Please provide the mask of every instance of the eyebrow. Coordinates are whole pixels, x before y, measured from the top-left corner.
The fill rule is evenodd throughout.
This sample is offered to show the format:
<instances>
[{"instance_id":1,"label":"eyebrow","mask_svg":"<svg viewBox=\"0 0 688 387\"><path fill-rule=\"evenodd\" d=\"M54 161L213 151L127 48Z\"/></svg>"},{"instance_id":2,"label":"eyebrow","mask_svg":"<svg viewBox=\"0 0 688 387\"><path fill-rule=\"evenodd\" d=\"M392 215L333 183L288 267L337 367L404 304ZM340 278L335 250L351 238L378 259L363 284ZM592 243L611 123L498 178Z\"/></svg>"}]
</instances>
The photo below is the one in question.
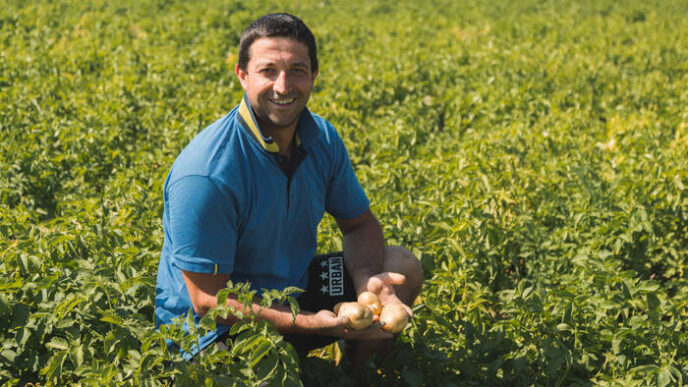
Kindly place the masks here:
<instances>
[{"instance_id":1,"label":"eyebrow","mask_svg":"<svg viewBox=\"0 0 688 387\"><path fill-rule=\"evenodd\" d=\"M293 67L300 68L308 69L309 67L307 63L302 62L298 62L294 64L293 63Z\"/></svg>"},{"instance_id":2,"label":"eyebrow","mask_svg":"<svg viewBox=\"0 0 688 387\"><path fill-rule=\"evenodd\" d=\"M254 65L257 67L266 67L271 66L275 64L275 63L276 62L267 60L265 61L259 61ZM292 67L302 67L308 69L309 65L307 62L304 62L299 61L290 63L291 68Z\"/></svg>"}]
</instances>

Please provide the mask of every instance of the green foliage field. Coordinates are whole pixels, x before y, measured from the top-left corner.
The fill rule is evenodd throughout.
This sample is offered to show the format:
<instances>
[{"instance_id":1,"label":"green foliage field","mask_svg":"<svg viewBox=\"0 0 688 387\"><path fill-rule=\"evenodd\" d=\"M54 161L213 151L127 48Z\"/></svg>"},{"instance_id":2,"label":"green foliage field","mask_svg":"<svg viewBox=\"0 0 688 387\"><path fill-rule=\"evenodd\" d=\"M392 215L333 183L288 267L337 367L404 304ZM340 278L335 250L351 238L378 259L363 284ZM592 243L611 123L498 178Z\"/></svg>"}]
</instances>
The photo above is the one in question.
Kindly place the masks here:
<instances>
[{"instance_id":1,"label":"green foliage field","mask_svg":"<svg viewBox=\"0 0 688 387\"><path fill-rule=\"evenodd\" d=\"M176 155L196 133L237 104L243 92L232 74L240 31L263 12L286 11L299 15L313 30L319 42L320 72L309 107L335 124L346 143L358 175L383 226L388 243L406 245L420 256L427 279L413 319L380 369L370 366L362 377L373 385L688 385L688 2L625 0L414 1L310 0L287 5L277 1L0 1L0 385L161 385L175 378L178 385L243 385L269 379L274 384L299 383L299 375L325 383L343 374L327 354L300 360L268 324L246 320L230 354L210 353L193 364L166 350L164 337L183 340L178 326L156 332L153 321L155 278L161 242L162 183ZM319 242L323 253L341 247L334 221L326 217ZM251 293L239 286L228 290L247 298Z\"/></svg>"}]
</instances>

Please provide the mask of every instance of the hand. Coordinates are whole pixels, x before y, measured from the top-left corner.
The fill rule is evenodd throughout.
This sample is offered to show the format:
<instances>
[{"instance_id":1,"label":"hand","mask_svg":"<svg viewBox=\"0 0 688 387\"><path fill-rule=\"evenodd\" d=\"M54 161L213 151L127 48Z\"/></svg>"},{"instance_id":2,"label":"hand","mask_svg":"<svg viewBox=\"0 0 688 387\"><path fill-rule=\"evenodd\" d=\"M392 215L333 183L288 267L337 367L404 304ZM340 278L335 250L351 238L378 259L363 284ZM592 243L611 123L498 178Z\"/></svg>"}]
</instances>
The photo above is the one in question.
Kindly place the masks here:
<instances>
[{"instance_id":1,"label":"hand","mask_svg":"<svg viewBox=\"0 0 688 387\"><path fill-rule=\"evenodd\" d=\"M368 327L362 330L353 330L348 328L349 322L349 317L340 317L331 311L327 310L322 310L310 316L309 325L323 335L333 336L349 340L352 339L378 339L376 340L392 338L392 334L382 330L380 322L375 322Z\"/></svg>"},{"instance_id":2,"label":"hand","mask_svg":"<svg viewBox=\"0 0 688 387\"><path fill-rule=\"evenodd\" d=\"M402 302L397 296L394 290L394 285L403 285L406 281L406 277L402 274L391 272L385 272L369 277L360 291L369 291L376 294L383 306L387 304L399 303L403 305L410 317L412 317L413 313L410 307Z\"/></svg>"}]
</instances>

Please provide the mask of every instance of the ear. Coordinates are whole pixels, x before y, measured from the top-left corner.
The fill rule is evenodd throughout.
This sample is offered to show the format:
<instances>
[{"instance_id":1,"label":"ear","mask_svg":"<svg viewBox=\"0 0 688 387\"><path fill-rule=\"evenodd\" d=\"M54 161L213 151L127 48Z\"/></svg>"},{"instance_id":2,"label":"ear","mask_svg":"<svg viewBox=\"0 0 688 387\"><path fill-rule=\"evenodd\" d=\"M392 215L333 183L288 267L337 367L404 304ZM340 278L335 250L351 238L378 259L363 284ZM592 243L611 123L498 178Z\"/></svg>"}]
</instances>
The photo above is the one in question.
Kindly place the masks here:
<instances>
[{"instance_id":1,"label":"ear","mask_svg":"<svg viewBox=\"0 0 688 387\"><path fill-rule=\"evenodd\" d=\"M314 82L318 74L318 70L317 70L313 72L312 71L311 77L312 82Z\"/></svg>"},{"instance_id":2,"label":"ear","mask_svg":"<svg viewBox=\"0 0 688 387\"><path fill-rule=\"evenodd\" d=\"M235 74L239 80L241 84L243 89L246 90L247 78L248 75L247 72L240 68L238 64L235 67Z\"/></svg>"}]
</instances>

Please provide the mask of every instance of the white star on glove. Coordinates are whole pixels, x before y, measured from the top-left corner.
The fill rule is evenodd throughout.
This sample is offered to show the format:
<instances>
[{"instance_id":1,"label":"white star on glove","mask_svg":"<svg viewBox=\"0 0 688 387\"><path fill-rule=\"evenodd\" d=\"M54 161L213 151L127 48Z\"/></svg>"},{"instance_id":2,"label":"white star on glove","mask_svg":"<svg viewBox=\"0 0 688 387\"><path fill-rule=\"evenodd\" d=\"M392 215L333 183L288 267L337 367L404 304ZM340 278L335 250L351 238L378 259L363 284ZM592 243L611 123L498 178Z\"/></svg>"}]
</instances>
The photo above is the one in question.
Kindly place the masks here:
<instances>
[{"instance_id":1,"label":"white star on glove","mask_svg":"<svg viewBox=\"0 0 688 387\"><path fill-rule=\"evenodd\" d=\"M321 288L321 292L324 294L327 294L329 289L328 290L328 286L326 285L325 285Z\"/></svg>"},{"instance_id":2,"label":"white star on glove","mask_svg":"<svg viewBox=\"0 0 688 387\"><path fill-rule=\"evenodd\" d=\"M324 268L325 267L328 265L328 262L324 260L320 263L320 266Z\"/></svg>"},{"instance_id":3,"label":"white star on glove","mask_svg":"<svg viewBox=\"0 0 688 387\"><path fill-rule=\"evenodd\" d=\"M328 278L328 272L322 272L320 276L322 280L324 280Z\"/></svg>"}]
</instances>

